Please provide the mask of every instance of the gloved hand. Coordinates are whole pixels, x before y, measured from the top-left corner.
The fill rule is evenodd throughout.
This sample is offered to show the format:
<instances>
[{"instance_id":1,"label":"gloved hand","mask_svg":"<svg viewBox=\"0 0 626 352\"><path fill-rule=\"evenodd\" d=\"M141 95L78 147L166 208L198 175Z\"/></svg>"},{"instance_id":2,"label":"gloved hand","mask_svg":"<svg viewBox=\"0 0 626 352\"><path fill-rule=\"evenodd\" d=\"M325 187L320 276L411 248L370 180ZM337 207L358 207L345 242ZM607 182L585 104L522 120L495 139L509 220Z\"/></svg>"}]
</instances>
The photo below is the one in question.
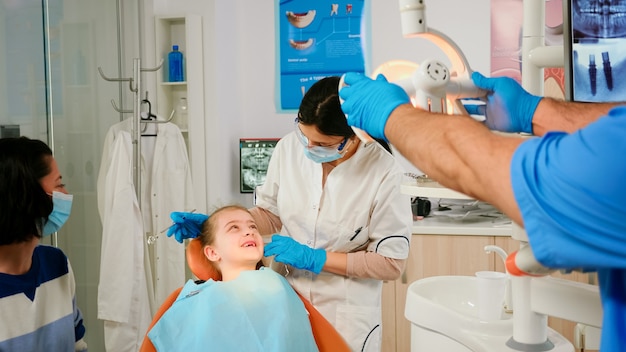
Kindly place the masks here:
<instances>
[{"instance_id":1,"label":"gloved hand","mask_svg":"<svg viewBox=\"0 0 626 352\"><path fill-rule=\"evenodd\" d=\"M340 89L339 94L340 98L344 100L341 106L342 110L347 116L348 124L364 130L373 137L388 141L384 135L384 131L387 120L392 111L401 104L405 104L410 102L409 97L405 91L397 85L387 82L387 79L380 73L375 81L359 73L350 72L345 74L344 81L347 86Z\"/></svg>"},{"instance_id":2,"label":"gloved hand","mask_svg":"<svg viewBox=\"0 0 626 352\"><path fill-rule=\"evenodd\" d=\"M485 123L490 129L505 132L521 132L532 133L532 122L533 116L541 97L532 95L523 89L514 79L507 77L488 78L477 72L473 72L471 77L474 83L477 87L488 91L486 106L475 106L464 105L470 114L475 114L484 115L486 119Z\"/></svg>"},{"instance_id":3,"label":"gloved hand","mask_svg":"<svg viewBox=\"0 0 626 352\"><path fill-rule=\"evenodd\" d=\"M274 256L275 261L290 265L296 268L311 271L316 274L320 273L327 259L327 255L325 249L315 249L299 243L290 237L273 234L271 242L265 245L264 250L264 256Z\"/></svg>"},{"instance_id":4,"label":"gloved hand","mask_svg":"<svg viewBox=\"0 0 626 352\"><path fill-rule=\"evenodd\" d=\"M179 243L182 243L184 239L195 238L201 233L203 224L209 217L208 215L190 212L173 212L169 215L174 222L174 224L168 228L167 235L169 237L174 236Z\"/></svg>"}]
</instances>

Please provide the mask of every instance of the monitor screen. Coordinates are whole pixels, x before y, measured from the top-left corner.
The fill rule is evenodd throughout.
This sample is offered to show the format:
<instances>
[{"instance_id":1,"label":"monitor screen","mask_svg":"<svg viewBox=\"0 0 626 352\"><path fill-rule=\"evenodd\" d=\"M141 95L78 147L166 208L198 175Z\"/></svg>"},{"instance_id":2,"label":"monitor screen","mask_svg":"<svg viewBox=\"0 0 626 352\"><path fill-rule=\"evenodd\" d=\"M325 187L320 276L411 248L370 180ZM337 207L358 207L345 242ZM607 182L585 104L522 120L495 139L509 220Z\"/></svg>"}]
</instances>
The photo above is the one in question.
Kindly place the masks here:
<instances>
[{"instance_id":1,"label":"monitor screen","mask_svg":"<svg viewBox=\"0 0 626 352\"><path fill-rule=\"evenodd\" d=\"M268 167L270 158L279 138L263 139L242 138L240 141L240 193L252 193L256 187L264 182Z\"/></svg>"},{"instance_id":2,"label":"monitor screen","mask_svg":"<svg viewBox=\"0 0 626 352\"><path fill-rule=\"evenodd\" d=\"M609 1L573 0L565 0L564 29L566 86L567 90L566 96L569 100L583 102L617 102L626 101L626 80L620 79L626 72L626 5L626 0Z\"/></svg>"}]
</instances>

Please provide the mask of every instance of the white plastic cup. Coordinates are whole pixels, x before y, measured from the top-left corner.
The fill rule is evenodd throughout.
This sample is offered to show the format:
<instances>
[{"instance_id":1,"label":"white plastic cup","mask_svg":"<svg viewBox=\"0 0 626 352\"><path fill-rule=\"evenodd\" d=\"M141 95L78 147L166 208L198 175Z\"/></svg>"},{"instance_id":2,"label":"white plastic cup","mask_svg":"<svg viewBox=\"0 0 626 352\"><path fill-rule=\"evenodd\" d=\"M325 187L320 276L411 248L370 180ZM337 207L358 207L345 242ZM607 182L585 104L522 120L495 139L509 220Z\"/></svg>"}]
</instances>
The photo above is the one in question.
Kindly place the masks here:
<instances>
[{"instance_id":1,"label":"white plastic cup","mask_svg":"<svg viewBox=\"0 0 626 352\"><path fill-rule=\"evenodd\" d=\"M505 273L492 271L480 271L475 273L477 280L477 298L478 318L482 321L489 321L500 320L502 314L504 301L506 282L507 277Z\"/></svg>"}]
</instances>

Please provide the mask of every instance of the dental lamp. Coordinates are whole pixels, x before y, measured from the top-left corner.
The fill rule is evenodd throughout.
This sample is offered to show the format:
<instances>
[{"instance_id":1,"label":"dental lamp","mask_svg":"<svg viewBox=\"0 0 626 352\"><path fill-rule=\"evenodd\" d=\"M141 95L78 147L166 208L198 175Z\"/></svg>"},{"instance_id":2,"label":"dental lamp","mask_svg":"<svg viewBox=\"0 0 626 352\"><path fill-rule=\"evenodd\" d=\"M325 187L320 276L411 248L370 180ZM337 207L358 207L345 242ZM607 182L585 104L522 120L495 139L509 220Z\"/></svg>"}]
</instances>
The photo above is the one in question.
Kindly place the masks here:
<instances>
[{"instance_id":1,"label":"dental lamp","mask_svg":"<svg viewBox=\"0 0 626 352\"><path fill-rule=\"evenodd\" d=\"M465 98L476 98L485 96L485 92L475 86L471 79L471 69L465 56L456 43L444 34L426 26L425 5L423 0L399 0L401 19L402 33L405 38L419 37L431 41L445 53L451 63L450 69L441 61L429 58L417 66L405 61L385 63L375 70L373 76L381 73L385 75L387 79L403 88L412 99L413 104L429 111L443 113L468 114L460 99Z\"/></svg>"},{"instance_id":2,"label":"dental lamp","mask_svg":"<svg viewBox=\"0 0 626 352\"><path fill-rule=\"evenodd\" d=\"M399 0L401 17L402 33L405 38L418 37L429 40L442 49L452 64L451 69L438 60L432 59L426 60L419 65L406 61L393 61L382 64L371 74L374 78L379 74L383 74L389 82L399 85L411 98L413 105L429 111L450 114L462 114L469 115L460 99L465 98L478 98L486 96L486 92L476 87L471 80L471 70L465 56L456 43L444 34L426 26L425 13L425 6L423 0ZM352 127L358 138L366 145L375 141L365 131ZM485 117L471 115L476 120L483 121ZM339 83L339 90L344 86L343 75Z\"/></svg>"}]
</instances>

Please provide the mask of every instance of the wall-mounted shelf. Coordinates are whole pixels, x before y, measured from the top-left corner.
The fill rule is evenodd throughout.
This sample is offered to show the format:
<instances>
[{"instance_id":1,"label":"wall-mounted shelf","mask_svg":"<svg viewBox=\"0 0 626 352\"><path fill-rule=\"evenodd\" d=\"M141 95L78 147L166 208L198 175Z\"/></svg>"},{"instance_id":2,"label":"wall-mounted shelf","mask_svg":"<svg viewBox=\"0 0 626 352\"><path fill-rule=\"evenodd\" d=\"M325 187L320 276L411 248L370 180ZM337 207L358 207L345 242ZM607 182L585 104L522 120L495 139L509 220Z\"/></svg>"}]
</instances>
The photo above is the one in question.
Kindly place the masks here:
<instances>
[{"instance_id":1,"label":"wall-mounted shelf","mask_svg":"<svg viewBox=\"0 0 626 352\"><path fill-rule=\"evenodd\" d=\"M160 83L162 84L160 85L165 86L186 86L187 84L187 82L186 81L176 82L164 82L166 81Z\"/></svg>"},{"instance_id":2,"label":"wall-mounted shelf","mask_svg":"<svg viewBox=\"0 0 626 352\"><path fill-rule=\"evenodd\" d=\"M205 125L204 90L203 26L201 15L182 15L178 16L155 16L155 49L156 61L163 60L163 68L156 81L157 99L155 103L159 115L166 117L174 110L174 116L172 120L180 129L186 141L189 156L193 185L195 190L198 212L206 212L207 207L206 184L206 148ZM183 76L186 81L168 82L168 54L172 49L173 45L178 45L180 50L183 54ZM186 113L182 113L180 107L182 98L186 99Z\"/></svg>"}]
</instances>

